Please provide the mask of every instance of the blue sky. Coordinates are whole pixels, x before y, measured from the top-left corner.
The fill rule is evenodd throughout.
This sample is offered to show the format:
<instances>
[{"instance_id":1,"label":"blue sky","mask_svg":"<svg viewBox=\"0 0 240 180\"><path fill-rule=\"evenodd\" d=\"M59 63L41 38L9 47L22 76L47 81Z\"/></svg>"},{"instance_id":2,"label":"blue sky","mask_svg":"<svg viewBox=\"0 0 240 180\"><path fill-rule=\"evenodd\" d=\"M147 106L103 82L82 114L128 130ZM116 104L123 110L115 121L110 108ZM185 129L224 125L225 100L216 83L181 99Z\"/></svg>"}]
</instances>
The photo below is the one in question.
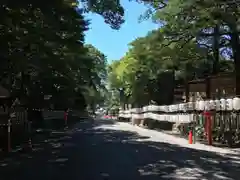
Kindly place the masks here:
<instances>
[{"instance_id":1,"label":"blue sky","mask_svg":"<svg viewBox=\"0 0 240 180\"><path fill-rule=\"evenodd\" d=\"M155 29L159 26L151 22L150 20L139 23L138 19L140 15L144 13L146 9L145 5L138 4L135 2L128 2L128 0L124 0L123 4L125 11L125 22L122 26L120 30L115 30L111 29L109 25L104 23L104 21L102 17L98 15L94 14L86 14L86 18L91 20L90 29L86 33L86 38L85 36L86 43L94 45L97 48L107 56L109 62L113 60L117 60L124 56L128 49L128 44L132 41L138 37L142 37L146 35L148 31Z\"/></svg>"}]
</instances>

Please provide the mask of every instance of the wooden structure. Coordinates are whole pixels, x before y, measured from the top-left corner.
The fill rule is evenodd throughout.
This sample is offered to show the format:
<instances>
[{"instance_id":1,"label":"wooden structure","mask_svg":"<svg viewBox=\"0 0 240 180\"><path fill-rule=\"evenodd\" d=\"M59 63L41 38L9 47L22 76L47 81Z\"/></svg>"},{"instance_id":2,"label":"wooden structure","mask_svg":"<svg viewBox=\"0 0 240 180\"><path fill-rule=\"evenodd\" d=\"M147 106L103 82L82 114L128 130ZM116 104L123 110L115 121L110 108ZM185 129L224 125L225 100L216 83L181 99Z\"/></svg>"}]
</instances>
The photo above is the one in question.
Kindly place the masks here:
<instances>
[{"instance_id":1,"label":"wooden structure","mask_svg":"<svg viewBox=\"0 0 240 180\"><path fill-rule=\"evenodd\" d=\"M24 139L24 135L26 131L25 124L26 126L27 118L27 111L25 107L21 106L19 100L17 99L13 102L12 103L12 99L8 90L1 86L0 87L0 152L2 148L3 149L7 150L9 136L11 137L11 145L13 145L16 143L22 142ZM10 126L10 131L9 129Z\"/></svg>"},{"instance_id":2,"label":"wooden structure","mask_svg":"<svg viewBox=\"0 0 240 180\"><path fill-rule=\"evenodd\" d=\"M6 114L8 109L6 104L10 97L10 95L9 91L0 85L0 125L3 118L4 119L6 118L4 117L8 114Z\"/></svg>"},{"instance_id":3,"label":"wooden structure","mask_svg":"<svg viewBox=\"0 0 240 180\"><path fill-rule=\"evenodd\" d=\"M0 85L0 99L5 98L11 97L10 96L10 95L9 91Z\"/></svg>"},{"instance_id":4,"label":"wooden structure","mask_svg":"<svg viewBox=\"0 0 240 180\"><path fill-rule=\"evenodd\" d=\"M179 103L185 100L185 87L183 86L178 86L174 88L174 103Z\"/></svg>"},{"instance_id":5,"label":"wooden structure","mask_svg":"<svg viewBox=\"0 0 240 180\"><path fill-rule=\"evenodd\" d=\"M184 88L184 86L180 86L175 88L175 100L176 102L185 101L194 101L202 99L214 99L224 97L231 97L235 96L236 92L236 84L235 77L233 73L224 73L214 76L209 76L204 79L200 79L191 81L190 80Z\"/></svg>"}]
</instances>

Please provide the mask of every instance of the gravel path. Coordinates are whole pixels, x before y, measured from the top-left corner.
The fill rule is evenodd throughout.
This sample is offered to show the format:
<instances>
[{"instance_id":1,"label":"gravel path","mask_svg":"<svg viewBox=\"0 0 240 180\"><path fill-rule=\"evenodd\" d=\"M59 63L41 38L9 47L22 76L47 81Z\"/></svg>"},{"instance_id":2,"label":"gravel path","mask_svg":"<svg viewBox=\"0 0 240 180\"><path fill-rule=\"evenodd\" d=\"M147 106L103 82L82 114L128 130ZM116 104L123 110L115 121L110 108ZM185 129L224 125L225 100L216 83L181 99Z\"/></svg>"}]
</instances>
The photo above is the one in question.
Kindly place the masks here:
<instances>
[{"instance_id":1,"label":"gravel path","mask_svg":"<svg viewBox=\"0 0 240 180\"><path fill-rule=\"evenodd\" d=\"M240 155L227 149L213 148L201 144L188 145L185 140L158 132L137 127L124 123L117 123L107 120L98 120L93 124L87 121L81 122L72 130L53 133L49 139L44 142L34 145L35 149L32 153L18 155L14 157L6 159L0 162L0 168L1 180L31 179L38 180L64 180L135 180L185 179L197 179L201 180L208 179L230 179L238 180L240 176L239 167L240 169Z\"/></svg>"}]
</instances>

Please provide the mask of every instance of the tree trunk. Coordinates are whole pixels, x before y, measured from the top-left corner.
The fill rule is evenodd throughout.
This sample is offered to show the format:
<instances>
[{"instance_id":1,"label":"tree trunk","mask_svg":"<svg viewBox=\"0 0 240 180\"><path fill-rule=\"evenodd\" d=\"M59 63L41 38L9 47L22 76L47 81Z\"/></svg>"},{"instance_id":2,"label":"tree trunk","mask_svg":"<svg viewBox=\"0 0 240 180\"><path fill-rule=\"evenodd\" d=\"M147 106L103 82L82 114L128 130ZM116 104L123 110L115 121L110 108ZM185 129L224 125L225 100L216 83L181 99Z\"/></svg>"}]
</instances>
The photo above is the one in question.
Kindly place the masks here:
<instances>
[{"instance_id":1,"label":"tree trunk","mask_svg":"<svg viewBox=\"0 0 240 180\"><path fill-rule=\"evenodd\" d=\"M217 74L219 71L219 40L220 36L219 31L219 25L216 25L214 29L214 38L213 36L214 40L213 49L214 57L213 68L212 66L213 70L212 68L212 74Z\"/></svg>"},{"instance_id":2,"label":"tree trunk","mask_svg":"<svg viewBox=\"0 0 240 180\"><path fill-rule=\"evenodd\" d=\"M240 49L239 34L237 30L236 24L232 26L231 25L231 29L233 33L231 35L231 42L233 53L234 62L235 70L235 75L236 81L235 79L236 87L236 95L239 96L240 96L240 68L239 70L240 64L240 51L239 51Z\"/></svg>"}]
</instances>

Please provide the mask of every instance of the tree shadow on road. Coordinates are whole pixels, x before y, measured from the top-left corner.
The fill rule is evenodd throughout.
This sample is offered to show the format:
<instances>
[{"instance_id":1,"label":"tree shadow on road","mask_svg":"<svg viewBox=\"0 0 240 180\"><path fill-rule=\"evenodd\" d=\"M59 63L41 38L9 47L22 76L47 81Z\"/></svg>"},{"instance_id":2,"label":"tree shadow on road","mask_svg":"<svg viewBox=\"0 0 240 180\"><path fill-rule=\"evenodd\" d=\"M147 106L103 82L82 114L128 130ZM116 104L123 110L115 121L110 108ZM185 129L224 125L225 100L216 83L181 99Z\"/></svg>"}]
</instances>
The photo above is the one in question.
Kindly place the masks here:
<instances>
[{"instance_id":1,"label":"tree shadow on road","mask_svg":"<svg viewBox=\"0 0 240 180\"><path fill-rule=\"evenodd\" d=\"M102 173L110 179L146 179L150 180L161 179L187 179L191 177L191 179L239 179L240 174L239 170L240 166L240 160L239 156L227 155L224 156L213 152L203 151L171 144L151 141L148 136L142 137L135 133L126 131L108 130L99 128L95 128L88 131L87 134L92 134L98 143L94 144L96 148L90 148L94 157L92 158L97 160L98 164L95 164L98 176L94 176L95 179L105 179L100 177ZM94 149L104 149L104 152L98 152Z\"/></svg>"},{"instance_id":2,"label":"tree shadow on road","mask_svg":"<svg viewBox=\"0 0 240 180\"><path fill-rule=\"evenodd\" d=\"M114 126L116 122L104 121L99 121L94 123L84 122L80 123L74 128L74 132L56 134L52 137L43 145L39 145L40 150L11 161L6 167L0 167L1 179L5 180L26 179L39 179L77 180L81 179L86 180L129 180L133 179L140 180L181 179L197 179L201 180L206 179L239 179L240 158L229 154L225 156L210 152L197 150L167 143L155 142L151 140L148 136L141 136L133 132L101 128L105 123L109 127Z\"/></svg>"}]
</instances>

